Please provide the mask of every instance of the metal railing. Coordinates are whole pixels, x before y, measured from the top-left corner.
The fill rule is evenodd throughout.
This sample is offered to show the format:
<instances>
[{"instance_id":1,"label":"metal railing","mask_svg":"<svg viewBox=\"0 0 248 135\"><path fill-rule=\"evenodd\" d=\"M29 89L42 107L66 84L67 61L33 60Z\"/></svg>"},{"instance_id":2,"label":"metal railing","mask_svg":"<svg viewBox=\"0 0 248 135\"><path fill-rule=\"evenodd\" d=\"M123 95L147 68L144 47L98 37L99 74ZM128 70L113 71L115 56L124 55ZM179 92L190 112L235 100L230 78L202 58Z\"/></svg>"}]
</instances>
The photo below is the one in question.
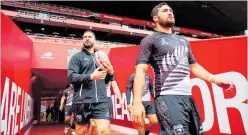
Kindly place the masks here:
<instances>
[{"instance_id":1,"label":"metal railing","mask_svg":"<svg viewBox=\"0 0 248 135\"><path fill-rule=\"evenodd\" d=\"M61 36L48 35L36 33L37 34L27 34L30 39L34 42L45 43L55 44L68 45L82 46L82 40L78 38L63 37ZM113 42L97 40L95 45L97 46L95 47L108 48L113 48L122 47L135 46L137 45L131 44L127 44L123 43Z\"/></svg>"},{"instance_id":2,"label":"metal railing","mask_svg":"<svg viewBox=\"0 0 248 135\"><path fill-rule=\"evenodd\" d=\"M27 1L22 0L20 1L5 1L7 0L1 2L2 5L11 5L15 7L23 8L34 9L32 10L47 11L51 11L55 13L58 13L70 15L81 16L83 17L83 14L94 14L91 11L83 9L76 8L72 7L64 6L56 4L42 3L43 2Z\"/></svg>"}]
</instances>

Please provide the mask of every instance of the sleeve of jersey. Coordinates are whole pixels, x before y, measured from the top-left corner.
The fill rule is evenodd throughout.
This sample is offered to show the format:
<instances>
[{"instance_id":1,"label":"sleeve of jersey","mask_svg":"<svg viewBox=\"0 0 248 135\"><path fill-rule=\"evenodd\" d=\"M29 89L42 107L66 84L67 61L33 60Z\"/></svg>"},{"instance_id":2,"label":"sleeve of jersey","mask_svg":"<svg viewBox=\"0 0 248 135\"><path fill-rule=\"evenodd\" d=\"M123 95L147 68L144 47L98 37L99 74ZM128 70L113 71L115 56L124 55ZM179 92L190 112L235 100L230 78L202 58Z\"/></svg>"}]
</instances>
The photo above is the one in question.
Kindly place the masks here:
<instances>
[{"instance_id":1,"label":"sleeve of jersey","mask_svg":"<svg viewBox=\"0 0 248 135\"><path fill-rule=\"evenodd\" d=\"M189 50L189 54L188 58L189 64L195 64L196 62L196 61L192 52L189 42L188 43Z\"/></svg>"},{"instance_id":2,"label":"sleeve of jersey","mask_svg":"<svg viewBox=\"0 0 248 135\"><path fill-rule=\"evenodd\" d=\"M146 37L142 40L140 44L140 48L139 50L137 59L136 64L150 64L150 60L152 53L152 43L151 39L153 38L149 38L148 36Z\"/></svg>"},{"instance_id":3,"label":"sleeve of jersey","mask_svg":"<svg viewBox=\"0 0 248 135\"><path fill-rule=\"evenodd\" d=\"M89 81L93 81L90 78L90 74L79 74L80 65L79 63L80 59L76 57L75 58L75 54L70 60L68 68L68 78L70 83L73 84L85 84L91 82Z\"/></svg>"},{"instance_id":4,"label":"sleeve of jersey","mask_svg":"<svg viewBox=\"0 0 248 135\"><path fill-rule=\"evenodd\" d=\"M131 104L130 103L131 96L131 92L133 88L133 80L134 78L132 74L129 78L128 83L126 89L126 95L127 105Z\"/></svg>"},{"instance_id":5,"label":"sleeve of jersey","mask_svg":"<svg viewBox=\"0 0 248 135\"><path fill-rule=\"evenodd\" d=\"M149 75L149 88L151 96L154 98L155 96L153 85L151 77Z\"/></svg>"}]
</instances>

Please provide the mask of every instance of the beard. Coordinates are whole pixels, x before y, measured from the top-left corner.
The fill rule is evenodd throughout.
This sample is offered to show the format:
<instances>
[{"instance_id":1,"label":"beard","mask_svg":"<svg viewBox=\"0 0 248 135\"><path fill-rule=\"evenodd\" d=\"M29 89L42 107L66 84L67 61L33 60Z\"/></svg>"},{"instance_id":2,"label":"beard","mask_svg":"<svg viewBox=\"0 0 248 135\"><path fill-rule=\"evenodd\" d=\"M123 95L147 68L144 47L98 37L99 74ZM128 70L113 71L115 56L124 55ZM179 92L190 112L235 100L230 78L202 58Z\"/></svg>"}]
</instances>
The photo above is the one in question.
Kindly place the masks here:
<instances>
[{"instance_id":1,"label":"beard","mask_svg":"<svg viewBox=\"0 0 248 135\"><path fill-rule=\"evenodd\" d=\"M85 43L83 44L84 48L89 49L93 47L95 45L92 43Z\"/></svg>"},{"instance_id":2,"label":"beard","mask_svg":"<svg viewBox=\"0 0 248 135\"><path fill-rule=\"evenodd\" d=\"M174 26L175 22L176 21L173 21L163 20L159 18L159 24L163 27L170 27Z\"/></svg>"}]
</instances>

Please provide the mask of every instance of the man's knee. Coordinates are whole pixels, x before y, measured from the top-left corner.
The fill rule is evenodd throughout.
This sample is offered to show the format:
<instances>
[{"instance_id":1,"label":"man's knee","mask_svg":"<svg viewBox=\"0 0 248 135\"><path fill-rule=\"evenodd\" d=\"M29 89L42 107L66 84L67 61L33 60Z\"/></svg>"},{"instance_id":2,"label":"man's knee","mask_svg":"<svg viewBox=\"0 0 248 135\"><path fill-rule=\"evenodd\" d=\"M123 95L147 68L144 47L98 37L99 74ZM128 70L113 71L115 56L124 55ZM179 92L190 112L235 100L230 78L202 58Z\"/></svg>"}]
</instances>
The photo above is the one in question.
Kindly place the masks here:
<instances>
[{"instance_id":1,"label":"man's knee","mask_svg":"<svg viewBox=\"0 0 248 135\"><path fill-rule=\"evenodd\" d=\"M92 128L96 128L97 126L95 121L91 119L90 121L90 125Z\"/></svg>"},{"instance_id":2,"label":"man's knee","mask_svg":"<svg viewBox=\"0 0 248 135\"><path fill-rule=\"evenodd\" d=\"M88 125L86 124L87 125L82 125L76 124L76 134L79 135L84 135L86 133L88 129Z\"/></svg>"},{"instance_id":3,"label":"man's knee","mask_svg":"<svg viewBox=\"0 0 248 135\"><path fill-rule=\"evenodd\" d=\"M93 119L94 123L95 122L97 129L98 133L102 135L106 135L110 133L109 126L110 123L109 120L103 119Z\"/></svg>"},{"instance_id":4,"label":"man's knee","mask_svg":"<svg viewBox=\"0 0 248 135\"><path fill-rule=\"evenodd\" d=\"M71 119L67 118L66 117L65 122L66 122L70 123Z\"/></svg>"},{"instance_id":5,"label":"man's knee","mask_svg":"<svg viewBox=\"0 0 248 135\"><path fill-rule=\"evenodd\" d=\"M104 135L108 135L110 132L109 128L105 127L107 128L99 128L98 130L99 134Z\"/></svg>"}]
</instances>

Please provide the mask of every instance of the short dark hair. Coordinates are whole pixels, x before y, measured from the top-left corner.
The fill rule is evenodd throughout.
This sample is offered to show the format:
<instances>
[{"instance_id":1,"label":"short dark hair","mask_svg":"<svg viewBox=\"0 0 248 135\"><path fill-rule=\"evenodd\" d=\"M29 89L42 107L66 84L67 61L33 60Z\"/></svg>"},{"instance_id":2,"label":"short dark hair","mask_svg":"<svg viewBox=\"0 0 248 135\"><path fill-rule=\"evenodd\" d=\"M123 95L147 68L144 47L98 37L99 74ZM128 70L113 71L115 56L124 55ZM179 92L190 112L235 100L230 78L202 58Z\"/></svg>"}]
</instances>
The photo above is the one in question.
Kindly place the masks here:
<instances>
[{"instance_id":1,"label":"short dark hair","mask_svg":"<svg viewBox=\"0 0 248 135\"><path fill-rule=\"evenodd\" d=\"M161 3L157 5L152 9L151 16L152 17L156 15L157 15L158 11L158 9L165 5L169 5L168 4L164 2L162 3Z\"/></svg>"},{"instance_id":2,"label":"short dark hair","mask_svg":"<svg viewBox=\"0 0 248 135\"><path fill-rule=\"evenodd\" d=\"M84 34L87 33L91 33L96 39L94 32L89 30L86 31L82 34L82 38Z\"/></svg>"}]
</instances>

